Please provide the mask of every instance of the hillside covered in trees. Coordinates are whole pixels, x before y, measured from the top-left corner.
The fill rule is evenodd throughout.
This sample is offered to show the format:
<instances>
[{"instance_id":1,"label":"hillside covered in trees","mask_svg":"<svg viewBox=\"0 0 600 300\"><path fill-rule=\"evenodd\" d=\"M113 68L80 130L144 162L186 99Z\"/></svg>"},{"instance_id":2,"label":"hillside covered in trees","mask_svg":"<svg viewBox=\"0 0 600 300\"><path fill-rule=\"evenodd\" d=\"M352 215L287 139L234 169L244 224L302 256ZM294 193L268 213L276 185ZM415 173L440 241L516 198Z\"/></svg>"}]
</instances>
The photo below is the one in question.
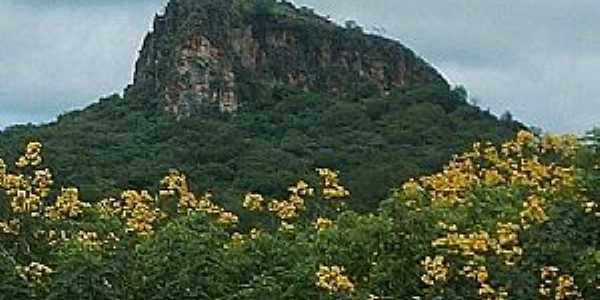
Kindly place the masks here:
<instances>
[{"instance_id":1,"label":"hillside covered in trees","mask_svg":"<svg viewBox=\"0 0 600 300\"><path fill-rule=\"evenodd\" d=\"M122 94L104 97L83 110L68 112L49 124L12 126L0 132L0 299L98 299L102 300L197 299L241 300L284 299L413 300L468 299L498 300L511 299L600 299L600 129L592 130L586 138L534 134L509 117L499 118L469 103L465 88L452 88L436 70L399 42L368 34L351 21L343 28L309 10L276 0L171 0L144 40L132 82Z\"/></svg>"},{"instance_id":2,"label":"hillside covered in trees","mask_svg":"<svg viewBox=\"0 0 600 300\"><path fill-rule=\"evenodd\" d=\"M286 193L285 185L299 177L315 178L312 170L318 166L339 169L355 194L349 206L361 210L373 210L388 194L389 189L414 176L439 170L444 162L477 140L503 141L509 139L522 126L509 120L500 121L494 116L468 103L466 92L463 88L452 89L434 69L398 42L363 33L358 26L340 27L306 9L274 1L199 1L171 1L164 14L156 17L154 29L146 38L137 64L134 83L128 87L124 97L116 95L104 98L83 110L66 113L49 125L11 127L0 133L0 155L10 160L15 159L22 147L31 141L43 141L47 148L47 156L57 174L55 181L60 186L79 186L82 198L92 203L107 195L118 196L122 189L137 188L156 190L155 182L173 167L186 173L193 187L212 190L224 205L239 212L238 197L248 190L283 197Z\"/></svg>"}]
</instances>

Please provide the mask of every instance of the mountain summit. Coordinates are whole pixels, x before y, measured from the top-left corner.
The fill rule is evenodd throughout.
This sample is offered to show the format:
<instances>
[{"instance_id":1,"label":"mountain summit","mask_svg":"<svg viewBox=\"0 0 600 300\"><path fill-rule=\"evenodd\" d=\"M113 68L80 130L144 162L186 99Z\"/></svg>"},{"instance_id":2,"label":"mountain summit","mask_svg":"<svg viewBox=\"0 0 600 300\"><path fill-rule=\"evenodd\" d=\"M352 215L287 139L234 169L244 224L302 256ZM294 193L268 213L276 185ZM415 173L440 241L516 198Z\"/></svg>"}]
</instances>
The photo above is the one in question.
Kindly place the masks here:
<instances>
[{"instance_id":1,"label":"mountain summit","mask_svg":"<svg viewBox=\"0 0 600 300\"><path fill-rule=\"evenodd\" d=\"M337 96L352 94L361 89L369 88L380 93L389 93L392 89L418 84L447 84L439 74L411 51L397 42L376 36L364 34L361 28L350 22L344 29L307 8L297 8L290 3L271 0L171 0L165 10L165 14L155 16L153 31L146 36L137 62L133 84L127 88L127 94L139 94L178 117L189 116L201 105L215 105L223 112L236 112L248 101L252 101L251 87L257 84L267 86L286 85L307 91L324 93Z\"/></svg>"}]
</instances>

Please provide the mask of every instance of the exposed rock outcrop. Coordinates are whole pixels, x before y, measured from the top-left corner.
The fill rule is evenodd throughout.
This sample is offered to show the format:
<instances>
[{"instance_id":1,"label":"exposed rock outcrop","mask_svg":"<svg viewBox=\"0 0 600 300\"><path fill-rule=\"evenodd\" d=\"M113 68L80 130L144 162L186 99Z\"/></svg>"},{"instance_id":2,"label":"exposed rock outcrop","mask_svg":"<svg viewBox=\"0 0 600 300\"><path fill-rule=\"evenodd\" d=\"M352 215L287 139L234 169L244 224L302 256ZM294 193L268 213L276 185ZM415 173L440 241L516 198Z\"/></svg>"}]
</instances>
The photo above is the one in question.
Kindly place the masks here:
<instances>
[{"instance_id":1,"label":"exposed rock outcrop","mask_svg":"<svg viewBox=\"0 0 600 300\"><path fill-rule=\"evenodd\" d=\"M288 85L302 89L336 95L352 93L361 88L371 88L384 93L394 88L417 84L448 84L436 71L412 52L397 42L380 37L365 34L358 28L342 28L304 8L295 8L292 4L270 0L171 0L163 15L156 16L153 30L145 39L136 67L133 84L127 88L126 94L138 94L179 118L191 115L200 105L215 105L223 112L235 112L245 103L240 90L240 83L271 86L279 84Z\"/></svg>"}]
</instances>

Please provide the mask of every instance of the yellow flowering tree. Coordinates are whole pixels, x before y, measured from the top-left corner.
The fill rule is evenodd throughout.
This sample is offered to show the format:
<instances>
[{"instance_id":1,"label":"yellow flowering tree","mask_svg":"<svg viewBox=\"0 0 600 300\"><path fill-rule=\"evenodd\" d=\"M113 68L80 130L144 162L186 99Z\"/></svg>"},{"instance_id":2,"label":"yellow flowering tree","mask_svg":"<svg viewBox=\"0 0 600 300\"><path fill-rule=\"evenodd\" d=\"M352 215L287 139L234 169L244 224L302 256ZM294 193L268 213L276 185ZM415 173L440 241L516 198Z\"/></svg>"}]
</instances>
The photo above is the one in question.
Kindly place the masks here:
<instances>
[{"instance_id":1,"label":"yellow flowering tree","mask_svg":"<svg viewBox=\"0 0 600 300\"><path fill-rule=\"evenodd\" d=\"M172 169L160 182L156 190L125 190L91 204L77 188L55 187L50 169L44 165L42 144L31 142L13 166L0 159L0 275L2 296L12 299L81 299L85 298L128 299L166 298L181 299L572 299L592 299L600 290L600 166L600 148L580 143L572 136L538 136L524 131L505 144L478 143L468 152L458 155L439 172L407 181L382 203L379 211L359 213L348 210L344 204L353 197L336 170L318 168L314 177L298 181L287 188L287 196L272 197L255 191L242 196L237 207L224 207L209 193L194 194L184 173Z\"/></svg>"},{"instance_id":2,"label":"yellow flowering tree","mask_svg":"<svg viewBox=\"0 0 600 300\"><path fill-rule=\"evenodd\" d=\"M592 226L595 201L590 201L590 190L582 186L585 177L575 163L582 146L574 135L560 136L548 135L540 137L526 131L521 131L514 140L498 146L488 143L476 143L471 151L458 155L439 173L408 181L396 193L393 201L383 205L398 214L398 230L403 231L414 227L414 223L423 224L421 237L409 232L405 233L410 241L424 244L429 236L429 252L416 255L426 255L421 262L425 295L445 295L449 297L465 287L472 286L469 297L487 299L532 298L537 289L532 288L537 285L536 271L529 268L532 257L540 256L552 259L570 257L574 260L567 266L573 271L575 260L579 264L587 264L569 252L595 251L599 239L581 229ZM570 274L565 274L562 281L565 289L573 288L577 278ZM580 293L558 293L560 299L579 299ZM591 274L580 273L580 280L596 281ZM514 288L513 280L527 282L528 287ZM561 247L553 249L544 248L547 243L558 243ZM583 219L568 214L588 212L588 216ZM572 239L576 234L580 236L573 245ZM561 235L557 232L569 232L569 236Z\"/></svg>"}]
</instances>

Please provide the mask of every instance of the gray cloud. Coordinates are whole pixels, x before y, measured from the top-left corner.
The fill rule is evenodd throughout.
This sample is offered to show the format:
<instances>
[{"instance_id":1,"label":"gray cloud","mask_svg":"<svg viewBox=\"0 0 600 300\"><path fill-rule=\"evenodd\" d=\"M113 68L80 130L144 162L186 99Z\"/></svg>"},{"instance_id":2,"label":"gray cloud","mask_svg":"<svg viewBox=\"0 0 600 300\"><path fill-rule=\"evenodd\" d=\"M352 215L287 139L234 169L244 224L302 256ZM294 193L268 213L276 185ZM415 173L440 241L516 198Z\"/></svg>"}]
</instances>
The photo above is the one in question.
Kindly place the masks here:
<instances>
[{"instance_id":1,"label":"gray cloud","mask_svg":"<svg viewBox=\"0 0 600 300\"><path fill-rule=\"evenodd\" d=\"M600 123L600 88L595 79L600 71L600 35L594 32L600 25L597 13L600 9L600 2L593 0L491 0L481 1L459 0L295 0L296 4L310 6L340 22L349 19L355 19L367 29L384 28L386 36L399 40L437 67L452 83L465 85L482 106L499 114L507 110L524 122L557 132L582 132ZM51 1L32 1L8 0L0 3L0 33L3 45L0 49L0 127L18 122L51 120L58 113L88 104L102 95L120 91L131 79L132 68L141 40L155 13L160 9L162 0L114 1Z\"/></svg>"},{"instance_id":2,"label":"gray cloud","mask_svg":"<svg viewBox=\"0 0 600 300\"><path fill-rule=\"evenodd\" d=\"M133 65L144 34L149 30L153 15L161 9L161 1L9 1L0 3L0 35L2 44L0 51L0 128L16 123L39 122L49 121L61 113L88 105L103 95L119 92L131 81Z\"/></svg>"}]
</instances>

